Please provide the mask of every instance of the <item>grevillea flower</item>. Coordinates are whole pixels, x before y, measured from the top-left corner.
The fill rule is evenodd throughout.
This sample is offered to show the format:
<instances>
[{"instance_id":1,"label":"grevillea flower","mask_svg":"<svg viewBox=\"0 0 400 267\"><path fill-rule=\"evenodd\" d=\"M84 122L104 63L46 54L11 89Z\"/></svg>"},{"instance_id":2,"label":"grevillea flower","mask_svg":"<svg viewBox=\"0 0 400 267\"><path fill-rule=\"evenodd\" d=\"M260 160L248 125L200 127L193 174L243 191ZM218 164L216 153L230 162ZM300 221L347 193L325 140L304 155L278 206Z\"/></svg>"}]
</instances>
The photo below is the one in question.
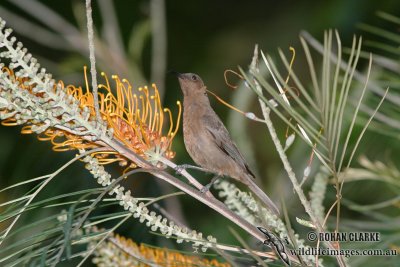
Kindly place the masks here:
<instances>
[{"instance_id":1,"label":"grevillea flower","mask_svg":"<svg viewBox=\"0 0 400 267\"><path fill-rule=\"evenodd\" d=\"M231 265L227 263L222 263L214 259L210 260L198 257L199 256L185 255L171 250L154 247L142 244L138 245L130 239L126 239L117 235L116 236L109 238L108 241L102 243L95 249L93 261L97 266L128 266L147 267L151 266L186 267L195 267L199 266L210 267L230 267Z\"/></svg>"},{"instance_id":2,"label":"grevillea flower","mask_svg":"<svg viewBox=\"0 0 400 267\"><path fill-rule=\"evenodd\" d=\"M119 76L113 75L112 78L115 84L116 96L112 93L109 81L103 72L102 75L107 83L99 85L99 89L102 89L107 93L103 94L99 93L100 99L100 111L103 118L112 129L115 137L136 153L145 157L148 151L152 151L162 155L168 158L172 158L176 155L171 149L172 141L178 131L181 112L181 105L179 101L177 103L179 111L175 128L171 111L167 108L162 107L159 93L155 84L152 84L152 88L144 87L139 87L137 91L133 91L132 87L126 79L120 80ZM169 126L168 132L164 136L162 131L165 120L165 113L168 120Z\"/></svg>"},{"instance_id":3,"label":"grevillea flower","mask_svg":"<svg viewBox=\"0 0 400 267\"><path fill-rule=\"evenodd\" d=\"M105 73L101 73L104 79L104 84L99 84L99 110L103 121L99 122L110 136L118 140L135 153L145 158L152 152L170 159L174 157L176 153L171 150L172 141L178 130L181 113L181 105L178 100L179 113L175 125L171 111L167 108L162 107L158 89L154 83L150 89L146 86L135 90L126 79L120 79L117 75L113 75L111 82ZM26 114L21 111L16 111L15 107L21 99L21 97L13 96L7 98L6 93L10 93L10 89L0 85L0 92L12 105L0 105L0 115L3 125L10 126L25 124L21 132L25 134L39 133L39 140L52 142L54 151L63 151L77 149L90 149L107 146L100 139L92 138L92 133L86 132L84 127L64 114L72 112L61 108L57 111L49 110L49 116L53 116L57 122L50 128L42 114L35 114L35 108L25 109ZM97 120L94 105L94 97L89 88L85 70L86 91L73 85L65 86L62 81L52 84L52 91L63 99L49 99L48 95L37 90L38 85L27 76L20 77L11 69L3 67L1 75L7 78L8 84L14 85L22 96L28 96L22 98L25 106L29 106L26 102L32 101L55 106L59 105L58 101L69 100L65 103L75 103L77 107L75 109L83 121L93 122ZM110 151L103 151L94 154L102 164L106 164L117 161L122 165L132 168L136 165L110 149ZM167 133L163 132L163 124L169 124Z\"/></svg>"}]
</instances>

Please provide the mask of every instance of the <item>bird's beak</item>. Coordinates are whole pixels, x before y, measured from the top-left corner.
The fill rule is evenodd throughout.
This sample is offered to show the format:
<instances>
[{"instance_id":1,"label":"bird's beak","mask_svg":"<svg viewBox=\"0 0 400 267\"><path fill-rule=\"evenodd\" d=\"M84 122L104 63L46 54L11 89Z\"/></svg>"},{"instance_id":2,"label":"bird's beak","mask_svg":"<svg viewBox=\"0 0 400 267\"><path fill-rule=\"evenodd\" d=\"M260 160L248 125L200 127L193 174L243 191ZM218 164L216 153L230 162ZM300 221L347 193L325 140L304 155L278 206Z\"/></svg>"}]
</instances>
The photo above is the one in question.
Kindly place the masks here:
<instances>
[{"instance_id":1,"label":"bird's beak","mask_svg":"<svg viewBox=\"0 0 400 267\"><path fill-rule=\"evenodd\" d=\"M169 72L168 70L168 74L170 74L174 75L180 79L184 78L182 77L184 76L180 73L174 70L170 70Z\"/></svg>"}]
</instances>

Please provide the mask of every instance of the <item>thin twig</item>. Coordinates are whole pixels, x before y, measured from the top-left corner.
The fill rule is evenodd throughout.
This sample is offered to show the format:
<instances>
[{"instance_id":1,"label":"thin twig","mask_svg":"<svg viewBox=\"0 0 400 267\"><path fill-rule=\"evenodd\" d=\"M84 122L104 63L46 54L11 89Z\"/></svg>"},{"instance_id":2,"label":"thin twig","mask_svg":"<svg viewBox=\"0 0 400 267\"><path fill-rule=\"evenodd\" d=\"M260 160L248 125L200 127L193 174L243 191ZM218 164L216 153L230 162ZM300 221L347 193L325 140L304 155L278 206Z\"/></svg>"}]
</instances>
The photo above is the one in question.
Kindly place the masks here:
<instances>
[{"instance_id":1,"label":"thin twig","mask_svg":"<svg viewBox=\"0 0 400 267\"><path fill-rule=\"evenodd\" d=\"M95 53L94 38L93 24L92 13L91 0L86 0L86 8L87 24L88 34L89 52L89 56L91 68L90 68L92 84L92 89L94 101L94 107L96 115L96 121L99 122L101 121L100 111L99 110L98 93L98 89L97 78Z\"/></svg>"}]
</instances>

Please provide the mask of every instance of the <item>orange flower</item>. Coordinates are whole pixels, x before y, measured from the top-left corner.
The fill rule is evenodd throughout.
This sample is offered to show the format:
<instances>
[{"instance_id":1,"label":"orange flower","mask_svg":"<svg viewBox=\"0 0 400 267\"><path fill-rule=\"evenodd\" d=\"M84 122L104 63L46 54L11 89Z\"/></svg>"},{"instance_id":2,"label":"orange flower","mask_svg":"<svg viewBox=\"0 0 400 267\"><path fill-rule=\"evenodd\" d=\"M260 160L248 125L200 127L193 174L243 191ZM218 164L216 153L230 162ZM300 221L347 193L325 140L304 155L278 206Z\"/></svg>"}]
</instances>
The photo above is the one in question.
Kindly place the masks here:
<instances>
[{"instance_id":1,"label":"orange flower","mask_svg":"<svg viewBox=\"0 0 400 267\"><path fill-rule=\"evenodd\" d=\"M113 89L105 73L100 73L104 77L105 83L99 85L99 108L101 116L109 131L113 131L113 138L118 140L135 153L145 158L150 151L157 153L171 159L176 155L171 149L172 141L178 130L181 113L181 105L178 100L179 113L174 126L171 110L162 107L159 93L155 83L150 89L146 86L134 90L127 79L121 79L116 75L112 75ZM63 151L77 149L90 149L105 146L100 142L92 141L86 134L77 134L75 128L81 128L75 122L74 129L60 126L47 128L38 138L43 141L51 141L54 151ZM61 80L53 86L54 93L62 89L67 97L73 97L79 104L81 115L87 121L95 120L94 98L89 89L85 68L86 93L81 88L71 85L65 86ZM16 76L13 71L3 67L2 72L7 74L8 78L21 89L37 97L41 98L41 93L34 93L35 84L28 85L31 79ZM112 163L117 161L122 165L132 168L136 167L135 163L129 162L114 151L94 153L102 164ZM25 134L32 134L39 127L44 125L44 121L38 121L32 118L27 121L21 132ZM20 124L17 113L2 121L2 125L11 126ZM167 133L163 133L163 127L168 119L169 128ZM7 108L2 108L0 114L11 113ZM62 115L58 115L58 119L62 120Z\"/></svg>"},{"instance_id":2,"label":"orange flower","mask_svg":"<svg viewBox=\"0 0 400 267\"><path fill-rule=\"evenodd\" d=\"M160 266L177 267L196 267L200 266L207 267L230 267L230 264L221 262L215 259L210 260L196 256L188 255L166 249L154 247L149 247L151 246L143 244L137 245L133 240L116 235L115 237L111 237L108 242L102 244L96 249L95 254L96 255L93 262L100 263L116 264L119 266L127 266L146 267L153 266L149 263Z\"/></svg>"}]
</instances>

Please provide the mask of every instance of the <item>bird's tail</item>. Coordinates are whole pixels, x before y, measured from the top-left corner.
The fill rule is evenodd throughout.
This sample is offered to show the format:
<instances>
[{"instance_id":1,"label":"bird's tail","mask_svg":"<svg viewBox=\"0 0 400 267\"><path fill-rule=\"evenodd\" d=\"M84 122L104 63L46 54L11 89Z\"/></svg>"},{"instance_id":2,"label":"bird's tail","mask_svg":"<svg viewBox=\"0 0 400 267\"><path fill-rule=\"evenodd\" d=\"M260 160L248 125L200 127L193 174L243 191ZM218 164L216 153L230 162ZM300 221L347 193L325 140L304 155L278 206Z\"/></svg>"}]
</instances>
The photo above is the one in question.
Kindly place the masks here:
<instances>
[{"instance_id":1,"label":"bird's tail","mask_svg":"<svg viewBox=\"0 0 400 267\"><path fill-rule=\"evenodd\" d=\"M253 179L247 179L246 183L250 190L267 206L270 210L272 212L277 216L279 217L280 213L277 207L273 202L259 187L254 181Z\"/></svg>"}]
</instances>

